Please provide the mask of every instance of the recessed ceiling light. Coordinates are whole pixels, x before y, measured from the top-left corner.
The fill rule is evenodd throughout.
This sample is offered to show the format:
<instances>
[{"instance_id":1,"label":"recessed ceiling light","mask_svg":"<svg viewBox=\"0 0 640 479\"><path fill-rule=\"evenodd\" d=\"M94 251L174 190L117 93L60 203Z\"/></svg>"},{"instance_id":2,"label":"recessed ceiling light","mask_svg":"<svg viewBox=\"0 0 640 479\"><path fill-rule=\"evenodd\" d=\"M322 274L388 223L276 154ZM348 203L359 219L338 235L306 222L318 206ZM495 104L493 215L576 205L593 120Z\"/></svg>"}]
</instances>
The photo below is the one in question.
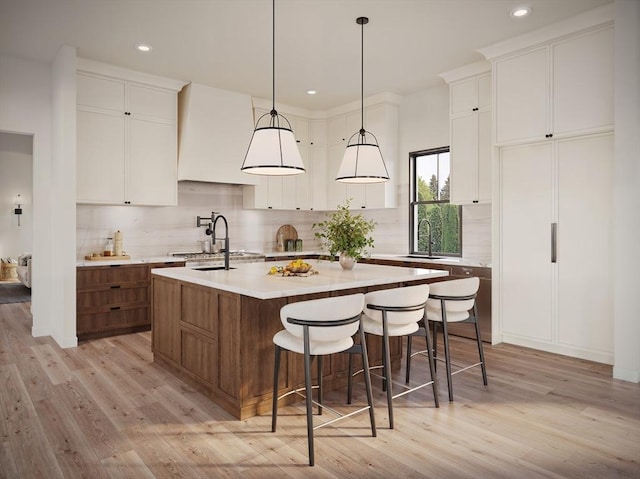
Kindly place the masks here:
<instances>
[{"instance_id":1,"label":"recessed ceiling light","mask_svg":"<svg viewBox=\"0 0 640 479\"><path fill-rule=\"evenodd\" d=\"M521 6L516 8L515 8L510 12L511 17L517 18L521 18L526 16L530 14L531 12L531 7L525 6Z\"/></svg>"},{"instance_id":2,"label":"recessed ceiling light","mask_svg":"<svg viewBox=\"0 0 640 479\"><path fill-rule=\"evenodd\" d=\"M150 45L146 44L137 44L136 46L137 50L138 50L142 52L148 52L152 50L152 48Z\"/></svg>"},{"instance_id":3,"label":"recessed ceiling light","mask_svg":"<svg viewBox=\"0 0 640 479\"><path fill-rule=\"evenodd\" d=\"M307 90L307 94L312 95L314 95L318 92L315 90Z\"/></svg>"}]
</instances>

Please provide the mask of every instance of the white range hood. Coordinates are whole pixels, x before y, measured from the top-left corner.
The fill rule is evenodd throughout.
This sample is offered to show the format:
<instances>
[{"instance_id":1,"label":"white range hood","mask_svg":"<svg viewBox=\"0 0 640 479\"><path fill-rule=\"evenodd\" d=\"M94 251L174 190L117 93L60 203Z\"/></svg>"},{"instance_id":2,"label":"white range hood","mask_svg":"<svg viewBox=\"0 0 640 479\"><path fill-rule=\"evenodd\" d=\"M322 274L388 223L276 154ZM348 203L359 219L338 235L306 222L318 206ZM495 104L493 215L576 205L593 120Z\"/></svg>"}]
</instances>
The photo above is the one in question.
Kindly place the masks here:
<instances>
[{"instance_id":1,"label":"white range hood","mask_svg":"<svg viewBox=\"0 0 640 479\"><path fill-rule=\"evenodd\" d=\"M259 182L259 177L247 174L240 171L254 128L253 108L250 96L198 84L190 83L182 89L178 96L179 115L178 124L178 180L254 185Z\"/></svg>"}]
</instances>

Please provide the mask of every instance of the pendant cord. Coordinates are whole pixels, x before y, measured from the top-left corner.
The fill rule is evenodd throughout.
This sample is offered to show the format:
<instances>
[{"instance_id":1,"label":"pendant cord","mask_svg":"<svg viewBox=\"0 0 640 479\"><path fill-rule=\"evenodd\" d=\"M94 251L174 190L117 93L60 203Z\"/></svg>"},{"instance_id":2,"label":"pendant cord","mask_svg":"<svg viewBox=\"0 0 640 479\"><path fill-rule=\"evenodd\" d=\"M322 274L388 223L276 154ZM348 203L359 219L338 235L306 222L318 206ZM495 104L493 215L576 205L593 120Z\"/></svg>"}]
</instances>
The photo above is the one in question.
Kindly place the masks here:
<instances>
[{"instance_id":1,"label":"pendant cord","mask_svg":"<svg viewBox=\"0 0 640 479\"><path fill-rule=\"evenodd\" d=\"M272 110L275 111L275 0L272 0Z\"/></svg>"},{"instance_id":2,"label":"pendant cord","mask_svg":"<svg viewBox=\"0 0 640 479\"><path fill-rule=\"evenodd\" d=\"M364 136L364 22L362 22L361 27L361 135Z\"/></svg>"}]
</instances>

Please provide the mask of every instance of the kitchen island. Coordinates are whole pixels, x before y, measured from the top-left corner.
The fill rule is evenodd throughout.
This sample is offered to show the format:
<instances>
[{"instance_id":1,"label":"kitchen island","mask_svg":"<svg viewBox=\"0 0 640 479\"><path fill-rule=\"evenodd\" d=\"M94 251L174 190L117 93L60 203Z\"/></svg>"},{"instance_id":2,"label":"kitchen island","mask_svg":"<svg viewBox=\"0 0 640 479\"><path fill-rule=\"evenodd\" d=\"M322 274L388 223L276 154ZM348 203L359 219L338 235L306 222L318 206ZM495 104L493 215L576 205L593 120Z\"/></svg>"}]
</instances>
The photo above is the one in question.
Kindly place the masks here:
<instances>
[{"instance_id":1,"label":"kitchen island","mask_svg":"<svg viewBox=\"0 0 640 479\"><path fill-rule=\"evenodd\" d=\"M186 267L152 270L152 338L154 361L201 391L235 417L242 419L269 411L271 406L274 356L273 335L283 328L279 315L280 309L287 303L404 286L435 281L447 275L447 271L366 264L358 264L352 271L345 271L335 262L309 260L318 274L305 277L285 277L265 274L274 263L258 263L238 264L235 269L202 271ZM336 354L324 360L323 385L328 389L346 383L347 354ZM284 355L281 366L280 389L284 391L303 384L304 375L299 355ZM381 350L379 338L368 342L371 364L381 363ZM399 367L401 356L400 338L394 338L390 350L394 367Z\"/></svg>"}]
</instances>

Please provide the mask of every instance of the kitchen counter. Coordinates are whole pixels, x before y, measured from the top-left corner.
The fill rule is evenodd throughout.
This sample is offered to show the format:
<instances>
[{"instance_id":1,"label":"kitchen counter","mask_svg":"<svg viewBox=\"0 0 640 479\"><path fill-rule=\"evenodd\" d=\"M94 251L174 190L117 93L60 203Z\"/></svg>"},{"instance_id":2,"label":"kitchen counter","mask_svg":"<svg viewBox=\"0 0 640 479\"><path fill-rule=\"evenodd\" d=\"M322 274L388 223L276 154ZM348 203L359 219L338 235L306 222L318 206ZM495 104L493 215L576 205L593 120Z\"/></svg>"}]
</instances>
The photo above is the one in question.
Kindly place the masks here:
<instances>
[{"instance_id":1,"label":"kitchen counter","mask_svg":"<svg viewBox=\"0 0 640 479\"><path fill-rule=\"evenodd\" d=\"M447 271L368 264L357 264L352 271L343 271L338 262L308 260L320 274L304 277L286 277L265 274L274 263L242 263L231 270L198 271L188 267L152 269L152 342L154 362L205 393L208 397L239 420L270 411L273 386L274 349L272 337L283 328L280 318L280 309L288 303L437 281L447 277ZM336 354L327 359L322 385L328 390L346 383L348 355ZM298 357L285 355L282 366L286 373L281 375L279 389L283 392L298 386L305 381ZM402 355L401 337L391 338L389 350L393 368L399 368ZM367 346L371 365L381 365L382 352L381 341L370 341ZM300 399L293 395L282 401L291 402ZM274 264L283 265L289 261Z\"/></svg>"},{"instance_id":2,"label":"kitchen counter","mask_svg":"<svg viewBox=\"0 0 640 479\"><path fill-rule=\"evenodd\" d=\"M445 265L454 266L485 267L491 268L491 263L468 258L445 257L434 259L415 257L411 257L407 255L389 254L372 254L370 258L374 259L402 261L414 263L418 264L423 263L441 264Z\"/></svg>"},{"instance_id":3,"label":"kitchen counter","mask_svg":"<svg viewBox=\"0 0 640 479\"><path fill-rule=\"evenodd\" d=\"M272 275L266 275L272 263L250 263L233 265L235 269L225 270L202 271L186 267L152 270L152 274L177 280L201 285L259 299L269 299L336 291L340 290L436 278L448 275L446 271L417 268L407 268L368 264L357 264L352 271L343 270L338 262L307 260L319 274L304 277Z\"/></svg>"},{"instance_id":4,"label":"kitchen counter","mask_svg":"<svg viewBox=\"0 0 640 479\"><path fill-rule=\"evenodd\" d=\"M155 257L133 258L126 260L113 260L109 259L97 260L77 260L76 265L78 267L88 267L116 265L142 264L159 263L168 263L185 262L184 258L169 256L153 256Z\"/></svg>"}]
</instances>

